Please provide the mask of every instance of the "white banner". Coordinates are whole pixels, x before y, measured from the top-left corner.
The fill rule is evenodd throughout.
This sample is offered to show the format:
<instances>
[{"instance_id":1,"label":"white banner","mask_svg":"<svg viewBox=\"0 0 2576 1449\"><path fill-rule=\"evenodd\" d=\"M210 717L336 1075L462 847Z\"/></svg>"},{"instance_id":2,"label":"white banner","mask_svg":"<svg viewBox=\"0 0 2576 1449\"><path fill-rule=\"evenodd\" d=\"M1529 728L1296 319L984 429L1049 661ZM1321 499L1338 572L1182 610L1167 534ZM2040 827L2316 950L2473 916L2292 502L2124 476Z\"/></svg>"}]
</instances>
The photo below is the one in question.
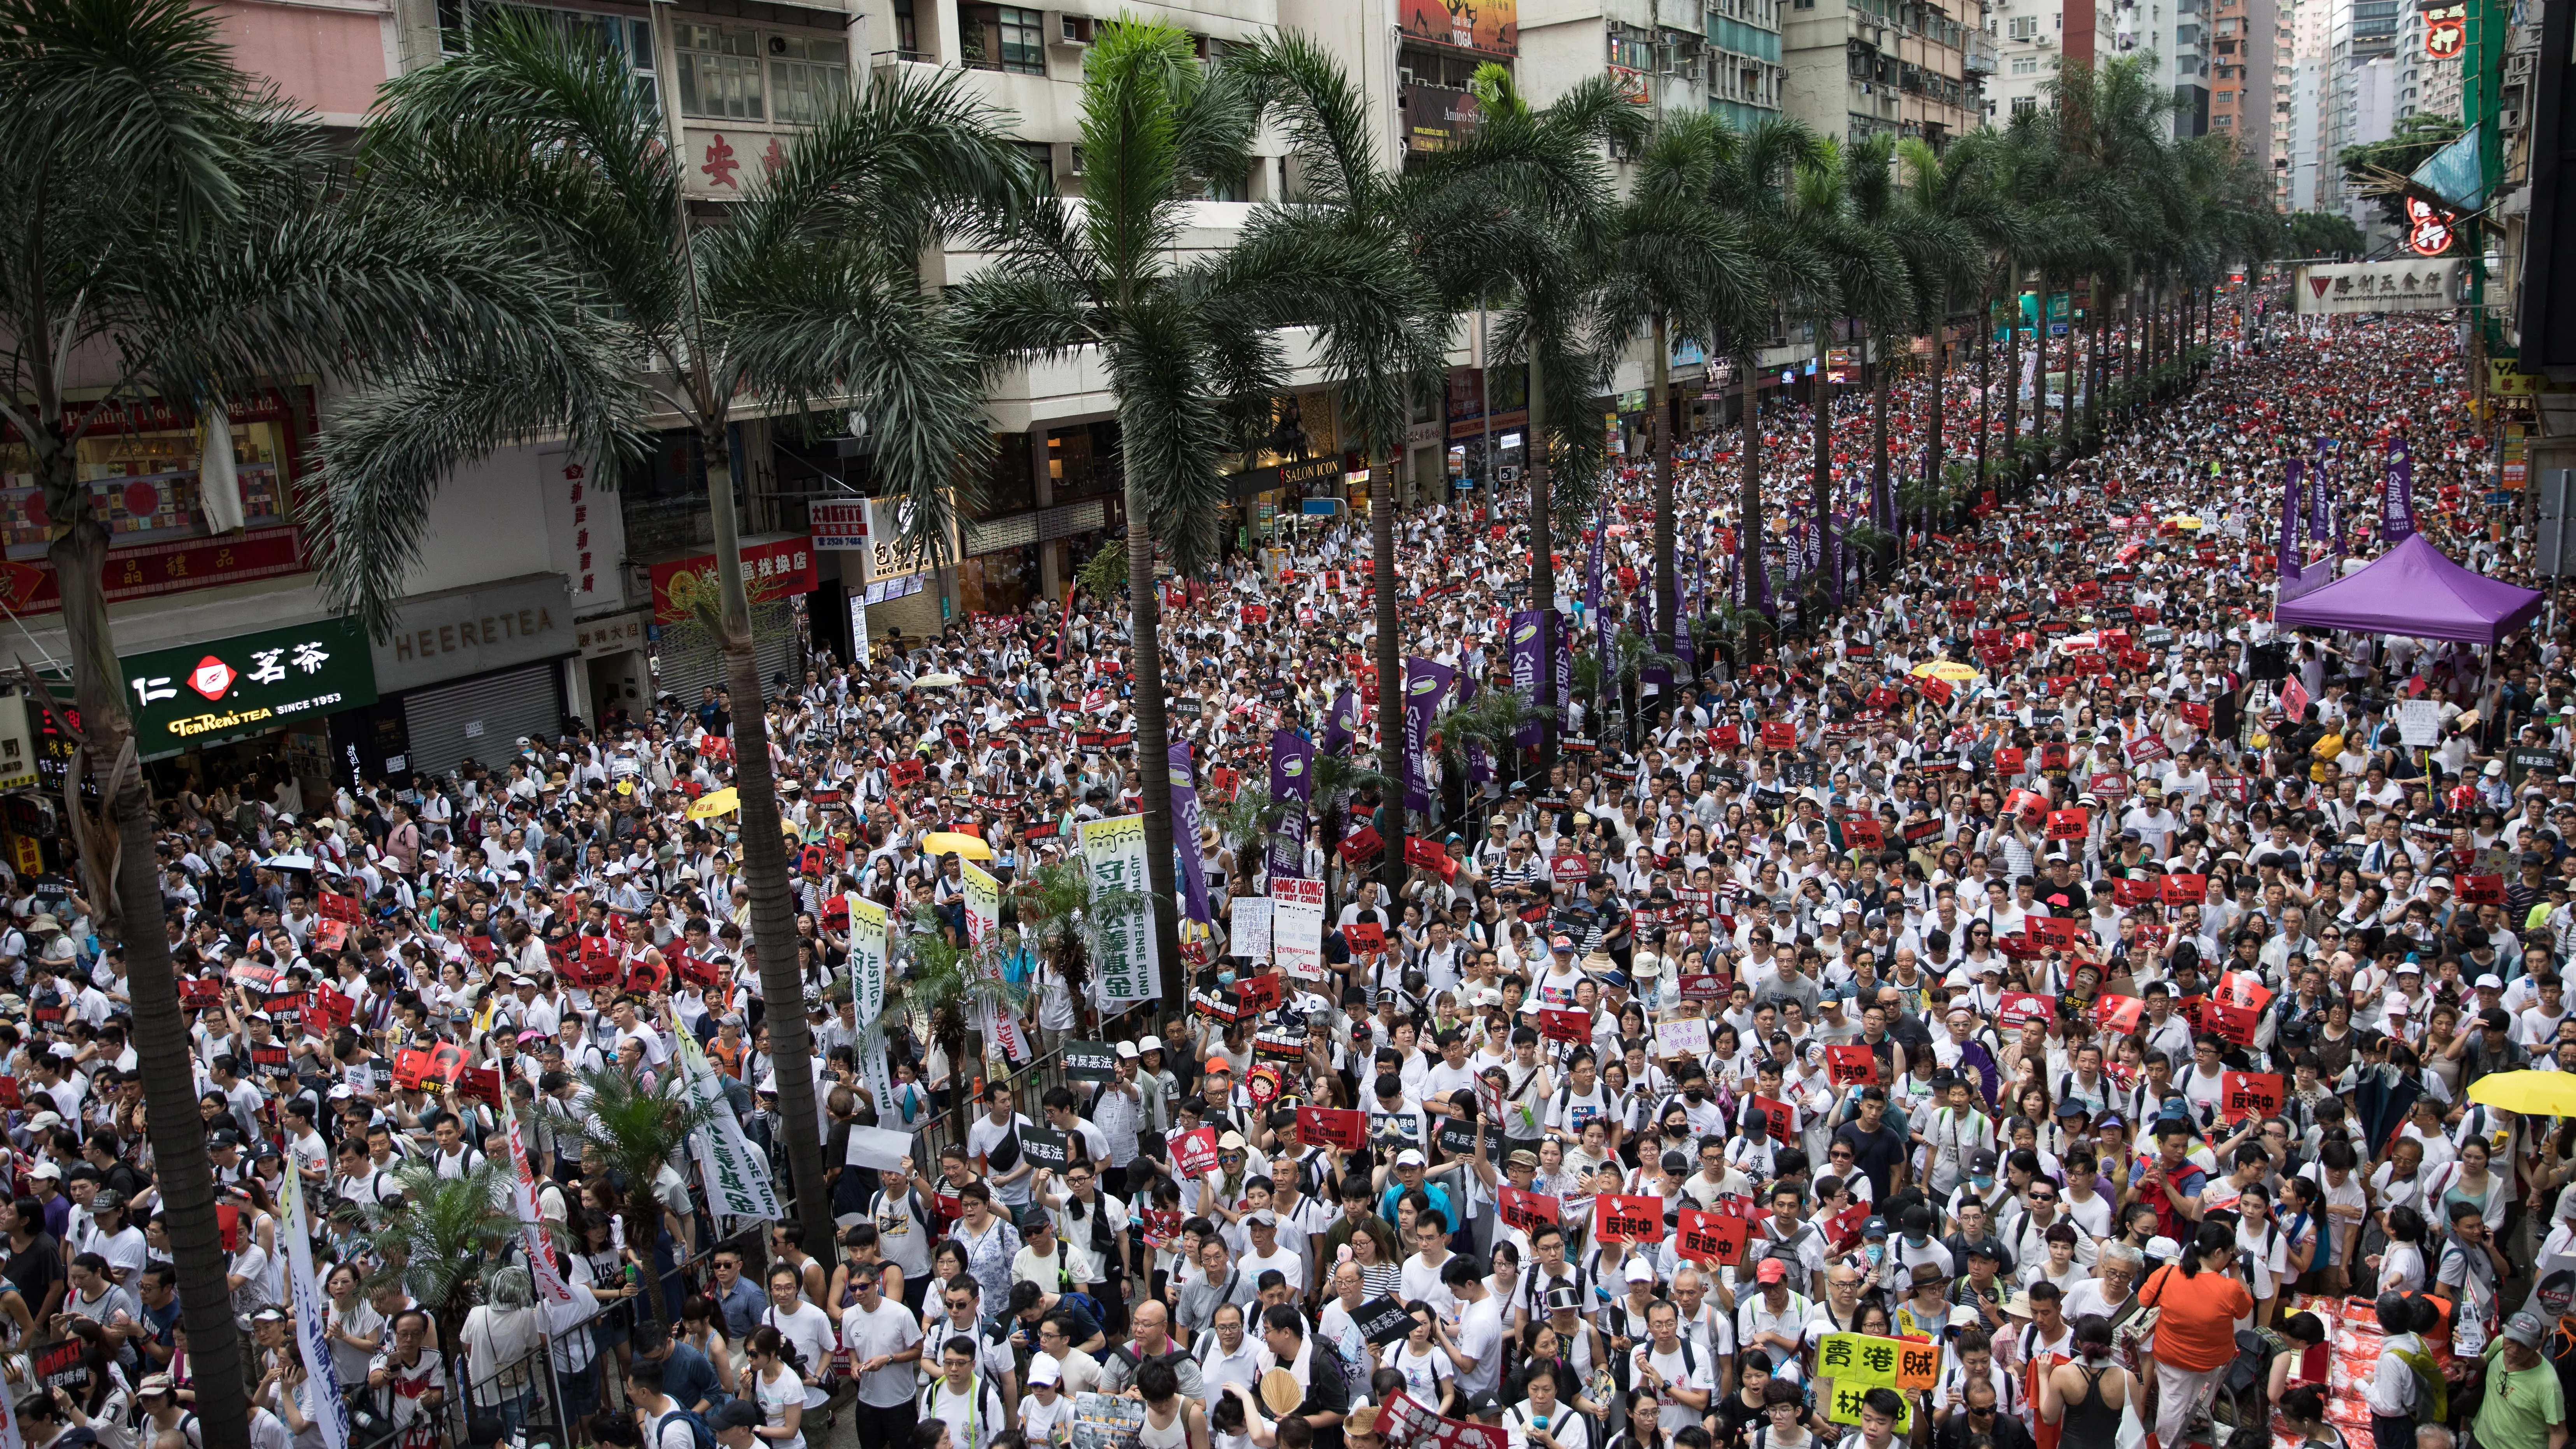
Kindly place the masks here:
<instances>
[{"instance_id":1,"label":"white banner","mask_svg":"<svg viewBox=\"0 0 2576 1449\"><path fill-rule=\"evenodd\" d=\"M574 1303L575 1295L553 1263L535 1187L535 1179L527 1159L520 1121L505 1089L502 1106L513 1174L512 1189L514 1212L522 1227L523 1243L540 1301L554 1308Z\"/></svg>"},{"instance_id":2,"label":"white banner","mask_svg":"<svg viewBox=\"0 0 2576 1449\"><path fill-rule=\"evenodd\" d=\"M1320 880L1275 880L1271 883L1273 958L1281 973L1306 980L1323 979L1322 939L1324 927L1324 882Z\"/></svg>"},{"instance_id":3,"label":"white banner","mask_svg":"<svg viewBox=\"0 0 2576 1449\"><path fill-rule=\"evenodd\" d=\"M1265 896L1242 896L1234 899L1230 905L1231 937L1228 953L1253 961L1271 960L1273 953L1273 900Z\"/></svg>"},{"instance_id":4,"label":"white banner","mask_svg":"<svg viewBox=\"0 0 2576 1449\"><path fill-rule=\"evenodd\" d=\"M2297 314L2330 316L2385 312L2448 311L2460 304L2460 262L2456 259L2413 259L2341 264L2316 263L2300 266L2293 286Z\"/></svg>"},{"instance_id":5,"label":"white banner","mask_svg":"<svg viewBox=\"0 0 2576 1449\"><path fill-rule=\"evenodd\" d=\"M317 1422L325 1449L346 1449L349 1439L347 1409L334 1362L329 1335L330 1300L314 1272L309 1231L299 1174L291 1160L281 1180L282 1222L280 1230L286 1248L290 1301L300 1348L318 1400Z\"/></svg>"},{"instance_id":6,"label":"white banner","mask_svg":"<svg viewBox=\"0 0 2576 1449\"><path fill-rule=\"evenodd\" d=\"M863 1033L880 1022L884 1012L886 979L891 949L889 916L882 906L854 895L847 897L850 925L848 960L855 1020ZM893 1084L881 1032L864 1041L857 1063L862 1080L874 1097L881 1121L892 1114Z\"/></svg>"},{"instance_id":7,"label":"white banner","mask_svg":"<svg viewBox=\"0 0 2576 1449\"><path fill-rule=\"evenodd\" d=\"M712 1129L695 1134L693 1141L710 1209L716 1216L765 1221L783 1216L767 1164L748 1142L707 1058L690 1032L675 1033L683 1063L685 1093L690 1100L714 1105ZM784 1069L798 1070L798 1064L786 1063Z\"/></svg>"},{"instance_id":8,"label":"white banner","mask_svg":"<svg viewBox=\"0 0 2576 1449\"><path fill-rule=\"evenodd\" d=\"M1100 956L1093 964L1109 1014L1113 1016L1138 1003L1159 1000L1162 994L1144 815L1140 814L1080 822L1080 841L1095 893L1132 892L1135 900L1122 911L1094 911L1100 934Z\"/></svg>"}]
</instances>

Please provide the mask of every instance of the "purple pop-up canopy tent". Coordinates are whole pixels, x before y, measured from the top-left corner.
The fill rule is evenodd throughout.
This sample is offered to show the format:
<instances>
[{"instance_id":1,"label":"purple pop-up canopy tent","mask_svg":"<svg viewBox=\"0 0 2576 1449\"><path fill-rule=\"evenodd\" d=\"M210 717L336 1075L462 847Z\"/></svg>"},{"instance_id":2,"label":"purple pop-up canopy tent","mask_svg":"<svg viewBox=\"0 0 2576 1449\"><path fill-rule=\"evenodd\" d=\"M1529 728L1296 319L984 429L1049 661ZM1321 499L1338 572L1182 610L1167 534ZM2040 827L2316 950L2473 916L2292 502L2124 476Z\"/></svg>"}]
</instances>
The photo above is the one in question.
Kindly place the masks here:
<instances>
[{"instance_id":1,"label":"purple pop-up canopy tent","mask_svg":"<svg viewBox=\"0 0 2576 1449\"><path fill-rule=\"evenodd\" d=\"M2491 645L2535 619L2543 607L2543 595L2472 572L2449 559L2419 534L2410 536L2358 572L2294 596L2276 606L2275 622L2283 628L2317 628Z\"/></svg>"}]
</instances>

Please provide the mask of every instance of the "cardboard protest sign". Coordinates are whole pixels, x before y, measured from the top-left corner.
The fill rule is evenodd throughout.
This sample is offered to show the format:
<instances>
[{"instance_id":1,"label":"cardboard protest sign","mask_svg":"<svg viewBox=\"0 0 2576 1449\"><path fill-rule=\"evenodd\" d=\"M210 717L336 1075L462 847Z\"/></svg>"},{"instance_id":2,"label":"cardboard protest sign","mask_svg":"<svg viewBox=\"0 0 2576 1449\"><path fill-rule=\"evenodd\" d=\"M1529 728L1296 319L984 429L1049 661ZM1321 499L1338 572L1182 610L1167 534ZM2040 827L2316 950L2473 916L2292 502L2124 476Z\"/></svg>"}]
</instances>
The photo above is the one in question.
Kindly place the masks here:
<instances>
[{"instance_id":1,"label":"cardboard protest sign","mask_svg":"<svg viewBox=\"0 0 2576 1449\"><path fill-rule=\"evenodd\" d=\"M2261 1011L2275 995L2274 991L2249 973L2231 971L2220 974L2217 985L2217 998L2226 1004L2257 1012Z\"/></svg>"},{"instance_id":2,"label":"cardboard protest sign","mask_svg":"<svg viewBox=\"0 0 2576 1449\"><path fill-rule=\"evenodd\" d=\"M1297 1109L1297 1128L1302 1142L1309 1145L1333 1146L1347 1150L1358 1150L1366 1145L1365 1115L1360 1110L1302 1106Z\"/></svg>"},{"instance_id":3,"label":"cardboard protest sign","mask_svg":"<svg viewBox=\"0 0 2576 1449\"><path fill-rule=\"evenodd\" d=\"M1527 1233L1543 1223L1556 1223L1561 1221L1561 1204L1554 1195L1523 1190L1504 1184L1496 1189L1501 1222Z\"/></svg>"},{"instance_id":4,"label":"cardboard protest sign","mask_svg":"<svg viewBox=\"0 0 2576 1449\"><path fill-rule=\"evenodd\" d=\"M1071 1162L1071 1153L1068 1135L1045 1129L1024 1126L1018 1129L1018 1139L1023 1155L1032 1166L1061 1173Z\"/></svg>"},{"instance_id":5,"label":"cardboard protest sign","mask_svg":"<svg viewBox=\"0 0 2576 1449\"><path fill-rule=\"evenodd\" d=\"M2207 876L2200 874L2168 874L2162 878L2160 887L2163 903L2170 905L2196 905L2202 903L2207 893Z\"/></svg>"},{"instance_id":6,"label":"cardboard protest sign","mask_svg":"<svg viewBox=\"0 0 2576 1449\"><path fill-rule=\"evenodd\" d=\"M1063 1048L1064 1074L1068 1079L1082 1081L1107 1081L1116 1075L1117 1054L1111 1044L1098 1041L1068 1041Z\"/></svg>"},{"instance_id":7,"label":"cardboard protest sign","mask_svg":"<svg viewBox=\"0 0 2576 1449\"><path fill-rule=\"evenodd\" d=\"M1215 1129L1203 1125L1171 1139L1174 1166L1178 1175L1184 1178L1199 1178L1215 1168L1218 1160Z\"/></svg>"},{"instance_id":8,"label":"cardboard protest sign","mask_svg":"<svg viewBox=\"0 0 2576 1449\"><path fill-rule=\"evenodd\" d=\"M1878 1075L1877 1058L1867 1044L1835 1044L1826 1046L1828 1073L1833 1086L1876 1085Z\"/></svg>"},{"instance_id":9,"label":"cardboard protest sign","mask_svg":"<svg viewBox=\"0 0 2576 1449\"><path fill-rule=\"evenodd\" d=\"M2053 841L2082 840L2089 829L2089 811L2081 807L2075 807L2050 811L2047 818L2046 838Z\"/></svg>"},{"instance_id":10,"label":"cardboard protest sign","mask_svg":"<svg viewBox=\"0 0 2576 1449\"><path fill-rule=\"evenodd\" d=\"M2455 877L2455 898L2462 903L2474 905L2493 904L2504 905L2505 884L2503 875L2463 875Z\"/></svg>"},{"instance_id":11,"label":"cardboard protest sign","mask_svg":"<svg viewBox=\"0 0 2576 1449\"><path fill-rule=\"evenodd\" d=\"M2227 1071L2222 1074L2222 1112L2224 1120L2233 1123L2249 1116L2263 1118L2278 1114L2284 1102L2284 1085L2280 1074Z\"/></svg>"},{"instance_id":12,"label":"cardboard protest sign","mask_svg":"<svg viewBox=\"0 0 2576 1449\"><path fill-rule=\"evenodd\" d=\"M2046 1021L2054 1015L2054 1002L2051 997L2037 993L2004 991L1999 998L1997 1017L1999 1025L2006 1031L2015 1030L2031 1021Z\"/></svg>"},{"instance_id":13,"label":"cardboard protest sign","mask_svg":"<svg viewBox=\"0 0 2576 1449\"><path fill-rule=\"evenodd\" d=\"M1686 1207L1679 1211L1675 1251L1678 1256L1700 1263L1724 1266L1738 1266L1743 1262L1750 1235L1750 1224L1732 1215L1708 1212Z\"/></svg>"},{"instance_id":14,"label":"cardboard protest sign","mask_svg":"<svg viewBox=\"0 0 2576 1449\"><path fill-rule=\"evenodd\" d=\"M1598 1242L1661 1242L1665 1235L1663 1200L1659 1197L1622 1194L1598 1194L1595 1198L1594 1238Z\"/></svg>"},{"instance_id":15,"label":"cardboard protest sign","mask_svg":"<svg viewBox=\"0 0 2576 1449\"><path fill-rule=\"evenodd\" d=\"M2204 1029L2234 1045L2249 1046L2253 1045L2260 1013L2219 1000L2205 997L2202 1001L2201 1019Z\"/></svg>"},{"instance_id":16,"label":"cardboard protest sign","mask_svg":"<svg viewBox=\"0 0 2576 1449\"><path fill-rule=\"evenodd\" d=\"M2084 933L2082 923L2072 917L2032 917L2027 920L2027 930L2042 946L2060 950L2073 950Z\"/></svg>"},{"instance_id":17,"label":"cardboard protest sign","mask_svg":"<svg viewBox=\"0 0 2576 1449\"><path fill-rule=\"evenodd\" d=\"M2140 998L2106 995L2096 1000L2094 1011L2094 1022L2097 1027L2114 1035L2125 1035L2135 1032L2142 1017L2144 1003Z\"/></svg>"},{"instance_id":18,"label":"cardboard protest sign","mask_svg":"<svg viewBox=\"0 0 2576 1449\"><path fill-rule=\"evenodd\" d=\"M1591 1033L1591 1017L1586 1013L1569 1009L1543 1008L1539 1013L1539 1030L1542 1040L1573 1043L1588 1041Z\"/></svg>"},{"instance_id":19,"label":"cardboard protest sign","mask_svg":"<svg viewBox=\"0 0 2576 1449\"><path fill-rule=\"evenodd\" d=\"M1656 1023L1656 1054L1659 1058L1694 1057L1706 1054L1711 1048L1707 1019L1694 1016L1663 1020Z\"/></svg>"},{"instance_id":20,"label":"cardboard protest sign","mask_svg":"<svg viewBox=\"0 0 2576 1449\"><path fill-rule=\"evenodd\" d=\"M1368 1342L1381 1347L1404 1339L1415 1325L1415 1321L1402 1300L1390 1295L1364 1303L1351 1316L1354 1325Z\"/></svg>"},{"instance_id":21,"label":"cardboard protest sign","mask_svg":"<svg viewBox=\"0 0 2576 1449\"><path fill-rule=\"evenodd\" d=\"M1727 976L1710 973L1681 974L1677 980L1679 999L1685 1002L1720 1002L1726 1000L1731 988L1731 982Z\"/></svg>"},{"instance_id":22,"label":"cardboard protest sign","mask_svg":"<svg viewBox=\"0 0 2576 1449\"><path fill-rule=\"evenodd\" d=\"M1763 1116L1768 1135L1777 1143L1794 1144L1794 1111L1790 1104L1755 1094L1749 1099L1752 1109Z\"/></svg>"},{"instance_id":23,"label":"cardboard protest sign","mask_svg":"<svg viewBox=\"0 0 2576 1449\"><path fill-rule=\"evenodd\" d=\"M1237 1003L1242 1012L1265 1012L1279 1006L1283 999L1284 991L1282 978L1274 974L1262 973L1239 977L1234 985Z\"/></svg>"}]
</instances>

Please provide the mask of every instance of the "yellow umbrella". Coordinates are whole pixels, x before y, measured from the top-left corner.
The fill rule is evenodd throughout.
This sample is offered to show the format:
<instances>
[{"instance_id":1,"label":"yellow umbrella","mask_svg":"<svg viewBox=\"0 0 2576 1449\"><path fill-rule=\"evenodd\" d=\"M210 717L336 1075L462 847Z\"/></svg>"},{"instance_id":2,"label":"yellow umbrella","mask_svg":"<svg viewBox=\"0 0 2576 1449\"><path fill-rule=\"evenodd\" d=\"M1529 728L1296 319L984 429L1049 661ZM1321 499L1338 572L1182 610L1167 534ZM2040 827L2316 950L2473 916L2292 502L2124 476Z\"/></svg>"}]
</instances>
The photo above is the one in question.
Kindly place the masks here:
<instances>
[{"instance_id":1,"label":"yellow umbrella","mask_svg":"<svg viewBox=\"0 0 2576 1449\"><path fill-rule=\"evenodd\" d=\"M989 861L994 859L994 852L989 844L976 836L960 832L931 832L921 838L920 847L924 854L935 857L953 852L965 858Z\"/></svg>"},{"instance_id":2,"label":"yellow umbrella","mask_svg":"<svg viewBox=\"0 0 2576 1449\"><path fill-rule=\"evenodd\" d=\"M2203 521L2196 517L2184 514L2178 514L2162 520L2166 524L2186 529L2198 529L2204 526Z\"/></svg>"},{"instance_id":3,"label":"yellow umbrella","mask_svg":"<svg viewBox=\"0 0 2576 1449\"><path fill-rule=\"evenodd\" d=\"M707 793L691 804L687 812L687 817L692 820L701 820L735 812L739 807L738 791L731 786Z\"/></svg>"},{"instance_id":4,"label":"yellow umbrella","mask_svg":"<svg viewBox=\"0 0 2576 1449\"><path fill-rule=\"evenodd\" d=\"M2467 1093L2469 1100L2531 1116L2576 1116L2576 1073L2525 1070L2490 1074L2471 1084Z\"/></svg>"},{"instance_id":5,"label":"yellow umbrella","mask_svg":"<svg viewBox=\"0 0 2576 1449\"><path fill-rule=\"evenodd\" d=\"M1915 677L1937 678L1949 681L1968 681L1977 678L1978 672L1973 666L1954 660L1937 660L1913 667L1911 674Z\"/></svg>"}]
</instances>

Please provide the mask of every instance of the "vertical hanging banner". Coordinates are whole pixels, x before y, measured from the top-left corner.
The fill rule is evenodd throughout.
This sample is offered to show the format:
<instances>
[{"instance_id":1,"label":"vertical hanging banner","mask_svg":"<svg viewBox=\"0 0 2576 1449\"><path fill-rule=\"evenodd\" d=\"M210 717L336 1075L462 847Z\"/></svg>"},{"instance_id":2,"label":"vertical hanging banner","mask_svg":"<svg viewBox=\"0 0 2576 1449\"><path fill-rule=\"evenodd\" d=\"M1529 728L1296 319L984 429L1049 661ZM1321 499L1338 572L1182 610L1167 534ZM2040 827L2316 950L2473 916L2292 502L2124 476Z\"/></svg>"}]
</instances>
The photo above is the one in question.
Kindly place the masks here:
<instances>
[{"instance_id":1,"label":"vertical hanging banner","mask_svg":"<svg viewBox=\"0 0 2576 1449\"><path fill-rule=\"evenodd\" d=\"M1359 703L1356 690L1346 684L1339 693L1329 710L1320 748L1322 754L1339 755L1348 752L1357 736L1359 725Z\"/></svg>"},{"instance_id":2,"label":"vertical hanging banner","mask_svg":"<svg viewBox=\"0 0 2576 1449\"><path fill-rule=\"evenodd\" d=\"M1169 743L1166 753L1170 771L1168 789L1176 858L1176 874L1182 889L1184 917L1203 926L1213 923L1210 894L1201 868L1199 849L1200 815L1194 781L1191 746L1186 740Z\"/></svg>"},{"instance_id":3,"label":"vertical hanging banner","mask_svg":"<svg viewBox=\"0 0 2576 1449\"><path fill-rule=\"evenodd\" d=\"M1324 921L1324 881L1297 879L1271 882L1269 935L1273 958L1281 973L1306 980L1319 980L1323 978L1322 941Z\"/></svg>"},{"instance_id":4,"label":"vertical hanging banner","mask_svg":"<svg viewBox=\"0 0 2576 1449\"><path fill-rule=\"evenodd\" d=\"M316 1420L325 1449L346 1449L350 1438L347 1408L334 1362L329 1334L330 1301L313 1268L310 1234L298 1171L291 1168L281 1176L282 1218L281 1236L285 1239L289 1300L299 1345L318 1401Z\"/></svg>"},{"instance_id":5,"label":"vertical hanging banner","mask_svg":"<svg viewBox=\"0 0 2576 1449\"><path fill-rule=\"evenodd\" d=\"M766 1161L743 1135L739 1121L725 1098L718 1076L692 1033L684 1031L674 1034L683 1067L684 1093L689 1100L713 1106L710 1125L692 1138L710 1211L720 1219L772 1221L784 1215ZM781 1063L782 1070L806 1069L799 1063Z\"/></svg>"},{"instance_id":6,"label":"vertical hanging banner","mask_svg":"<svg viewBox=\"0 0 2576 1449\"><path fill-rule=\"evenodd\" d=\"M2412 503L2412 472L2410 447L2406 438L2400 436L2390 439L2386 457L2381 519L2381 541L2388 544L2399 543L2416 532Z\"/></svg>"},{"instance_id":7,"label":"vertical hanging banner","mask_svg":"<svg viewBox=\"0 0 2576 1449\"><path fill-rule=\"evenodd\" d=\"M1109 1015L1117 1015L1136 1003L1158 1000L1162 995L1144 816L1130 815L1080 822L1080 841L1096 900L1113 892L1131 893L1126 906L1094 909L1101 949L1094 966Z\"/></svg>"},{"instance_id":8,"label":"vertical hanging banner","mask_svg":"<svg viewBox=\"0 0 2576 1449\"><path fill-rule=\"evenodd\" d=\"M882 906L854 896L849 899L849 943L847 957L854 1017L864 1034L857 1064L863 1081L873 1096L882 1122L890 1115L894 1089L882 1035L886 982L890 961L890 922ZM976 939L977 878L986 886L985 903L991 914L986 924L998 918L998 894L995 881L969 861L960 860L970 936Z\"/></svg>"},{"instance_id":9,"label":"vertical hanging banner","mask_svg":"<svg viewBox=\"0 0 2576 1449\"><path fill-rule=\"evenodd\" d=\"M2285 584L2295 579L2299 570L2301 554L2297 537L2298 524L2302 505L2302 460L2293 457L2285 462L2281 528L2276 565L2277 574Z\"/></svg>"},{"instance_id":10,"label":"vertical hanging banner","mask_svg":"<svg viewBox=\"0 0 2576 1449\"><path fill-rule=\"evenodd\" d=\"M1776 611L1763 561L1761 541L1761 524L1758 520L1748 520L1738 531L1737 556L1737 576L1734 601L1739 609L1757 610L1767 616L1776 616Z\"/></svg>"},{"instance_id":11,"label":"vertical hanging banner","mask_svg":"<svg viewBox=\"0 0 2576 1449\"><path fill-rule=\"evenodd\" d=\"M1563 615L1557 610L1548 610L1547 657L1551 661L1554 681L1552 697L1559 716L1559 728L1572 732L1575 707L1572 692L1572 638Z\"/></svg>"},{"instance_id":12,"label":"vertical hanging banner","mask_svg":"<svg viewBox=\"0 0 2576 1449\"><path fill-rule=\"evenodd\" d=\"M1416 657L1407 657L1404 687L1405 737L1404 746L1404 804L1408 810L1427 812L1432 808L1428 748L1438 710L1457 674L1454 668Z\"/></svg>"},{"instance_id":13,"label":"vertical hanging banner","mask_svg":"<svg viewBox=\"0 0 2576 1449\"><path fill-rule=\"evenodd\" d=\"M1540 609L1521 611L1513 615L1508 643L1508 655L1513 685L1535 709L1542 709L1554 703L1551 677L1547 674L1547 650L1553 610ZM1535 748L1542 742L1543 726L1536 717L1515 734L1514 743L1521 748Z\"/></svg>"},{"instance_id":14,"label":"vertical hanging banner","mask_svg":"<svg viewBox=\"0 0 2576 1449\"><path fill-rule=\"evenodd\" d=\"M1275 729L1271 740L1270 791L1273 800L1291 806L1281 816L1267 850L1268 874L1271 881L1300 878L1305 874L1305 848L1308 826L1307 812L1313 802L1313 764L1318 752L1314 743L1292 728Z\"/></svg>"},{"instance_id":15,"label":"vertical hanging banner","mask_svg":"<svg viewBox=\"0 0 2576 1449\"><path fill-rule=\"evenodd\" d=\"M511 1169L514 1214L521 1225L523 1246L530 1263L538 1300L552 1311L562 1311L575 1306L575 1296L547 1250L547 1240L533 1175L526 1153L522 1127L506 1090L502 1103Z\"/></svg>"},{"instance_id":16,"label":"vertical hanging banner","mask_svg":"<svg viewBox=\"0 0 2576 1449\"><path fill-rule=\"evenodd\" d=\"M2318 456L2309 470L2309 486L2307 532L2310 542L2326 543L2332 536L2333 495L2329 475L2328 460L2331 444L2328 439L2318 438Z\"/></svg>"}]
</instances>

